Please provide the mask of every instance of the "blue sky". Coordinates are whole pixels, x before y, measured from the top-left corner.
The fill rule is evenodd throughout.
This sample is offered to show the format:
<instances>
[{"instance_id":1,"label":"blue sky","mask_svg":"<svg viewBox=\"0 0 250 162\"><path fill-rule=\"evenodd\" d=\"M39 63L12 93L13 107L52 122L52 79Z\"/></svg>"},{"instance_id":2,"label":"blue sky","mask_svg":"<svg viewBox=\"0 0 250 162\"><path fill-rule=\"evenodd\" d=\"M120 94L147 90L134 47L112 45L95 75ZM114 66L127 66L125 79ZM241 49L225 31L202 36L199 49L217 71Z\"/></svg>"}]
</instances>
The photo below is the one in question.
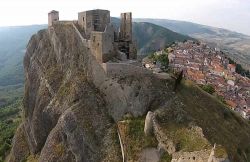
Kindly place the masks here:
<instances>
[{"instance_id":1,"label":"blue sky","mask_svg":"<svg viewBox=\"0 0 250 162\"><path fill-rule=\"evenodd\" d=\"M135 18L161 18L179 20L189 21L206 25L224 28L250 35L250 0L1 0L0 9L0 26L28 25L33 24L42 24L47 23L47 14L50 10L55 9L60 11L60 19L70 20L73 19L77 19L77 12L86 10L99 8L104 9L109 9L111 12L111 16L119 16L120 12L132 11Z\"/></svg>"}]
</instances>

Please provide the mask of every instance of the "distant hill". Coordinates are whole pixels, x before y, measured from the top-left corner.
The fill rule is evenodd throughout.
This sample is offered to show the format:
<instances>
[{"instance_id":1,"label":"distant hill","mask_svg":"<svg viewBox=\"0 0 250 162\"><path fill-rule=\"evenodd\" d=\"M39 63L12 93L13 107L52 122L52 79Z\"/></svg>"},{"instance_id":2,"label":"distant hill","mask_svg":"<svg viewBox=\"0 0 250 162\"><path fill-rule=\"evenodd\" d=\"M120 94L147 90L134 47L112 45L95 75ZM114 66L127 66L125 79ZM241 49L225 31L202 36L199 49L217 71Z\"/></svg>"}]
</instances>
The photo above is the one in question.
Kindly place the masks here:
<instances>
[{"instance_id":1,"label":"distant hill","mask_svg":"<svg viewBox=\"0 0 250 162\"><path fill-rule=\"evenodd\" d=\"M31 36L39 30L44 28L47 26L45 25L33 25L31 26L9 27L0 27L0 86L13 85L20 84L18 83L23 83L24 79L23 72L23 64L22 66L23 58L26 48L26 46Z\"/></svg>"},{"instance_id":2,"label":"distant hill","mask_svg":"<svg viewBox=\"0 0 250 162\"><path fill-rule=\"evenodd\" d=\"M155 51L163 48L167 46L165 45L169 45L176 41L193 40L193 38L174 32L170 30L154 24L145 22L143 23L134 23L133 26L133 33L137 42L139 48L139 52L142 54L143 54Z\"/></svg>"},{"instance_id":3,"label":"distant hill","mask_svg":"<svg viewBox=\"0 0 250 162\"><path fill-rule=\"evenodd\" d=\"M222 50L226 51L230 57L234 59L237 62L243 65L245 68L250 69L250 36L224 29L207 26L189 22L163 19L135 19L136 22L149 22L169 29L182 34L204 41L212 46L218 47Z\"/></svg>"}]
</instances>

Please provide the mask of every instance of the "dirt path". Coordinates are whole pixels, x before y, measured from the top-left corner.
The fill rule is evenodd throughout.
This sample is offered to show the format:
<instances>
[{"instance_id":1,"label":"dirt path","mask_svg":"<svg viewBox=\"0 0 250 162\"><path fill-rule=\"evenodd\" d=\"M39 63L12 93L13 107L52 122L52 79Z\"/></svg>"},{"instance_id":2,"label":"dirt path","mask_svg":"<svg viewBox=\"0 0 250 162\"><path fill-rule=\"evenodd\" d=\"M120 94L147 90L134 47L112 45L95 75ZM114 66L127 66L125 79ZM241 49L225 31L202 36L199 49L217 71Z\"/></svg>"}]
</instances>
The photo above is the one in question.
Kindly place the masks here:
<instances>
[{"instance_id":1,"label":"dirt path","mask_svg":"<svg viewBox=\"0 0 250 162\"><path fill-rule=\"evenodd\" d=\"M158 162L160 160L160 156L158 150L155 148L147 148L143 150L140 156L140 158L139 162Z\"/></svg>"}]
</instances>

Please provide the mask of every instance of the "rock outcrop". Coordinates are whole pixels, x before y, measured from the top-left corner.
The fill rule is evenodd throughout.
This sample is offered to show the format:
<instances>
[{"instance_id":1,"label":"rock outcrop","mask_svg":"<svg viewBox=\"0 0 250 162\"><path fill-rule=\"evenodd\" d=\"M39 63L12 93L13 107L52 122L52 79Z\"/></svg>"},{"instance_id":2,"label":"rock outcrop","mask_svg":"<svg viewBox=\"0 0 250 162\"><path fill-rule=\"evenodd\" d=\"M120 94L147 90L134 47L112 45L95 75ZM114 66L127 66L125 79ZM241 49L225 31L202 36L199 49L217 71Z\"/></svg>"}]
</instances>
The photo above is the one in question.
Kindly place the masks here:
<instances>
[{"instance_id":1,"label":"rock outcrop","mask_svg":"<svg viewBox=\"0 0 250 162\"><path fill-rule=\"evenodd\" d=\"M165 86L163 82L151 76L125 77L120 76L115 78L108 77L100 64L95 60L82 37L73 25L69 23L65 24L59 22L47 30L43 30L34 35L29 42L24 60L25 79L24 116L23 124L19 127L13 142L13 148L10 155L10 162L18 162L24 160L31 154L39 154L39 161L91 161L95 162L100 161L121 161L121 152L115 122L120 119L126 113L130 113L134 116L144 115L152 104L159 102L156 98L164 91L157 91L161 86Z\"/></svg>"}]
</instances>

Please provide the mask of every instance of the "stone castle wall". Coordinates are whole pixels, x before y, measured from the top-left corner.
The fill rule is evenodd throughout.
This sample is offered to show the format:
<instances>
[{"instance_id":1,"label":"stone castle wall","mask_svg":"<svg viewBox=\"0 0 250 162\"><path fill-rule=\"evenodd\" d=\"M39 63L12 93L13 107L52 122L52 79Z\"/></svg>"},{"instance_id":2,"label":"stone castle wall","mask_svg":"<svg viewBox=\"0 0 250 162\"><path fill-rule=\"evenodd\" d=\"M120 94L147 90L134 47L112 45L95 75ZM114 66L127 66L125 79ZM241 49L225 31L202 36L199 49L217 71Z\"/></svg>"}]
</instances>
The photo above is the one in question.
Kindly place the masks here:
<instances>
[{"instance_id":1,"label":"stone castle wall","mask_svg":"<svg viewBox=\"0 0 250 162\"><path fill-rule=\"evenodd\" d=\"M90 41L91 39L91 44L90 49L91 47L92 52L96 58L99 62L106 62L111 59L116 55L113 41L114 41L114 29L111 25L107 25L104 32L93 31L91 32L91 36Z\"/></svg>"},{"instance_id":2,"label":"stone castle wall","mask_svg":"<svg viewBox=\"0 0 250 162\"><path fill-rule=\"evenodd\" d=\"M86 49L86 53L81 53L84 58L81 64L85 67L86 74L87 78L93 82L96 87L101 91L111 114L115 121L121 120L122 116L127 113L131 113L135 117L143 115L147 110L150 104L155 97L153 93L148 89L148 84L151 84L151 75L147 75L153 72L142 72L142 77L138 78L147 78L142 84L140 89L138 89L139 82L135 81L130 86L124 83L121 87L121 84L116 81L111 75L111 77L107 75L107 70L106 72L101 63L96 60L90 49L88 51L87 48L91 46L86 46L86 39L82 37L82 36L76 29L76 35L78 40L76 46ZM117 67L121 70L125 69L130 69L132 70L127 70L126 74L133 75L137 75L136 73L132 74L131 71L134 71L129 67L135 67L135 65L127 65L122 66L118 67L120 65L114 65L113 68ZM134 94L138 94L138 97L130 97L136 95ZM143 71L141 69L136 71ZM121 68L126 67L128 68Z\"/></svg>"},{"instance_id":3,"label":"stone castle wall","mask_svg":"<svg viewBox=\"0 0 250 162\"><path fill-rule=\"evenodd\" d=\"M106 10L89 10L91 11L87 11L78 13L78 20L79 24L83 29L84 27L85 33L88 39L90 37L91 31L95 31L104 32L106 25L110 23L110 11Z\"/></svg>"},{"instance_id":4,"label":"stone castle wall","mask_svg":"<svg viewBox=\"0 0 250 162\"><path fill-rule=\"evenodd\" d=\"M230 161L226 158L216 158L214 154L215 147L210 150L206 149L198 151L188 152L184 152L180 151L176 152L176 147L173 141L167 137L161 129L161 128L157 121L153 112L149 111L147 114L145 121L145 124L144 131L146 135L154 134L158 142L158 148L161 149L162 149L168 152L168 154L172 155L172 159L171 162L228 162Z\"/></svg>"},{"instance_id":5,"label":"stone castle wall","mask_svg":"<svg viewBox=\"0 0 250 162\"><path fill-rule=\"evenodd\" d=\"M148 75L152 75L152 72L144 68L129 64L123 63L103 63L102 66L108 77L109 76L133 76Z\"/></svg>"},{"instance_id":6,"label":"stone castle wall","mask_svg":"<svg viewBox=\"0 0 250 162\"><path fill-rule=\"evenodd\" d=\"M167 137L165 133L163 133L160 127L155 118L155 114L154 113L149 111L147 114L145 122L144 133L145 131L146 135L154 134L156 138L159 143L158 147L159 146L162 149L168 152L168 154L173 154L176 150L174 142Z\"/></svg>"}]
</instances>

